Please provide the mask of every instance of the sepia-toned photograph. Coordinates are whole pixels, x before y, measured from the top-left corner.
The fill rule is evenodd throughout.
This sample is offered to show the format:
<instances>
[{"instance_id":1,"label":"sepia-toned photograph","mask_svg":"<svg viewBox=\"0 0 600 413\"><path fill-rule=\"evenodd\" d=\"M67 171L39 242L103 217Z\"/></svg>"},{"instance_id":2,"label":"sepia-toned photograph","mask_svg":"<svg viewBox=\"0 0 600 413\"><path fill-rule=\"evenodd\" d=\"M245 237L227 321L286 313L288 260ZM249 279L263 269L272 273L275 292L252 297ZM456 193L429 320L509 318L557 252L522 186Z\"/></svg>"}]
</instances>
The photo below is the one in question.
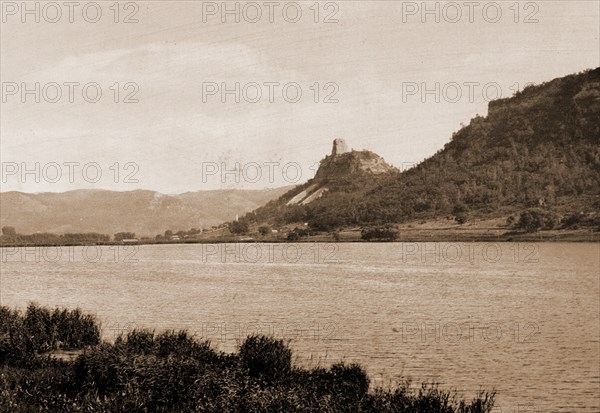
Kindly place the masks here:
<instances>
[{"instance_id":1,"label":"sepia-toned photograph","mask_svg":"<svg viewBox=\"0 0 600 413\"><path fill-rule=\"evenodd\" d=\"M0 0L0 413L600 413L600 0L416 0L217 0Z\"/></svg>"}]
</instances>

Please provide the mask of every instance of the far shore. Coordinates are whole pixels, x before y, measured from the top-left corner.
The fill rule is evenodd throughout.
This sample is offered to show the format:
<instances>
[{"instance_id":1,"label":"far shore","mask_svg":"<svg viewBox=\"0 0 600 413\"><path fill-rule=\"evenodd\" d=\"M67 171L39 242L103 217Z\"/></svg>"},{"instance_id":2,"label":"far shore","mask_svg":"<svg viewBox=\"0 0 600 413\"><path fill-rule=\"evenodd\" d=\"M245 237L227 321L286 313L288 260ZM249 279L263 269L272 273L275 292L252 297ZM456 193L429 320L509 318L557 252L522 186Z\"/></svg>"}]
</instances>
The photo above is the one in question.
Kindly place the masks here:
<instances>
[{"instance_id":1,"label":"far shore","mask_svg":"<svg viewBox=\"0 0 600 413\"><path fill-rule=\"evenodd\" d=\"M247 235L241 236L231 235L205 236L194 239L168 240L141 239L134 243L126 243L114 241L91 243L53 243L49 244L33 243L6 243L0 244L0 248L35 247L108 246L168 245L191 244L251 243L336 243L419 242L579 242L600 242L600 232L589 228L575 229L545 230L534 232L521 232L499 228L412 228L406 227L398 229L398 237L394 240L374 240L368 241L361 239L361 232L357 229L351 229L328 233L324 232L303 237L297 240L291 241L286 238L285 234L276 234L264 236L256 235Z\"/></svg>"}]
</instances>

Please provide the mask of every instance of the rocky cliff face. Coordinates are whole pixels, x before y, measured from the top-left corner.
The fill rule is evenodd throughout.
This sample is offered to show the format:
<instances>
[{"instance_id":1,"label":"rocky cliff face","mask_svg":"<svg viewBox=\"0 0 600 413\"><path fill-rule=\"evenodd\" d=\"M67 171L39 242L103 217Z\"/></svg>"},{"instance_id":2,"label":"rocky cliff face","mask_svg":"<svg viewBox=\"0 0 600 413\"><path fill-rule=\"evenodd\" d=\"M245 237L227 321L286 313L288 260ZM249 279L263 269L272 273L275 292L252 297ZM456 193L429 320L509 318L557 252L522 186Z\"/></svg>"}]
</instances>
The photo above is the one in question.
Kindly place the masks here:
<instances>
[{"instance_id":1,"label":"rocky cliff face","mask_svg":"<svg viewBox=\"0 0 600 413\"><path fill-rule=\"evenodd\" d=\"M294 196L287 204L292 205L300 204L305 205L321 197L329 188L334 183L364 174L381 174L392 171L396 171L396 168L386 163L382 157L370 151L350 151L346 142L342 139L334 139L333 144L332 153L321 161L319 168L315 176L313 184L307 187L301 192Z\"/></svg>"},{"instance_id":2,"label":"rocky cliff face","mask_svg":"<svg viewBox=\"0 0 600 413\"><path fill-rule=\"evenodd\" d=\"M352 151L338 155L327 156L321 163L314 180L323 182L346 178L350 178L354 175L359 174L382 174L396 169L385 162L381 156L369 151Z\"/></svg>"},{"instance_id":3,"label":"rocky cliff face","mask_svg":"<svg viewBox=\"0 0 600 413\"><path fill-rule=\"evenodd\" d=\"M351 178L352 175L365 173L370 174L380 174L395 170L395 168L385 162L383 158L372 152L364 150L362 151L349 151L346 142L342 139L335 139L333 143L333 149L331 155L322 160L315 177L315 181L324 182L345 178Z\"/></svg>"}]
</instances>

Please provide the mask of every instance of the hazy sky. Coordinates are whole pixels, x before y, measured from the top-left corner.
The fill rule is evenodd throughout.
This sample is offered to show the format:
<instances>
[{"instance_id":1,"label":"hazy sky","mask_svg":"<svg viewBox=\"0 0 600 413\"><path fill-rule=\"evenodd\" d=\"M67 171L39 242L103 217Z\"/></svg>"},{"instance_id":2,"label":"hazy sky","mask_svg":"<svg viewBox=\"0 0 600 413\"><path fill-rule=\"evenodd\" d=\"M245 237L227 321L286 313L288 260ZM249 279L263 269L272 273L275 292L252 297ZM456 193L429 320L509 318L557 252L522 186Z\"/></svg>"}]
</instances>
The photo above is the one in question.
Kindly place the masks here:
<instances>
[{"instance_id":1,"label":"hazy sky","mask_svg":"<svg viewBox=\"0 0 600 413\"><path fill-rule=\"evenodd\" d=\"M2 1L1 52L2 109L1 130L2 191L53 192L82 188L127 190L148 189L169 193L233 187L256 189L303 182L314 175L315 163L331 150L332 139L342 137L355 149L371 149L399 168L421 161L443 147L460 125L478 114L487 115L487 100L500 91L505 98L528 82L537 83L600 65L599 34L599 1L426 2L430 14L423 14L422 2L383 1L291 2L227 2L232 14L222 15L222 2L178 1L120 2L85 2L72 9L64 2L27 2L31 14L23 13L22 2ZM233 170L238 162L243 171L237 173L222 174L223 168ZM240 103L236 103L235 84L239 84ZM235 91L221 96L222 87ZM23 169L35 171L22 176ZM98 4L102 14L96 18ZM422 96L424 87L431 92Z\"/></svg>"}]
</instances>

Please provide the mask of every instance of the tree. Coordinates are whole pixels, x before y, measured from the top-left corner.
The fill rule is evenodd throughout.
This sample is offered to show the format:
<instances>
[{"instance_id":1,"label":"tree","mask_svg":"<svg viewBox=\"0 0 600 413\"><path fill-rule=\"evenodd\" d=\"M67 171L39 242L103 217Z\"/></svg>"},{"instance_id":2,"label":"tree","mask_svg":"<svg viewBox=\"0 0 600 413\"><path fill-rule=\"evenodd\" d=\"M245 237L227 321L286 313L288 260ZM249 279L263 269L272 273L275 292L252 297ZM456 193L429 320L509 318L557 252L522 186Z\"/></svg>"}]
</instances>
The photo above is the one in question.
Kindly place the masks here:
<instances>
[{"instance_id":1,"label":"tree","mask_svg":"<svg viewBox=\"0 0 600 413\"><path fill-rule=\"evenodd\" d=\"M289 232L287 236L287 239L291 241L296 241L303 237L306 237L310 235L310 231L308 229L296 227L294 230Z\"/></svg>"},{"instance_id":2,"label":"tree","mask_svg":"<svg viewBox=\"0 0 600 413\"><path fill-rule=\"evenodd\" d=\"M517 228L523 229L527 232L535 232L541 229L551 229L555 227L559 221L557 214L537 208L532 208L521 212L517 226Z\"/></svg>"},{"instance_id":3,"label":"tree","mask_svg":"<svg viewBox=\"0 0 600 413\"><path fill-rule=\"evenodd\" d=\"M363 228L361 231L361 239L368 241L395 241L398 236L398 231L392 227L388 226L383 227Z\"/></svg>"},{"instance_id":4,"label":"tree","mask_svg":"<svg viewBox=\"0 0 600 413\"><path fill-rule=\"evenodd\" d=\"M284 222L287 223L304 222L306 219L306 207L299 205L293 205L287 207L284 212Z\"/></svg>"},{"instance_id":5,"label":"tree","mask_svg":"<svg viewBox=\"0 0 600 413\"><path fill-rule=\"evenodd\" d=\"M2 235L8 237L15 237L17 234L15 228L11 226L6 226L2 227Z\"/></svg>"},{"instance_id":6,"label":"tree","mask_svg":"<svg viewBox=\"0 0 600 413\"><path fill-rule=\"evenodd\" d=\"M297 241L300 239L300 235L296 232L294 231L292 231L287 234L287 240L290 241Z\"/></svg>"},{"instance_id":7,"label":"tree","mask_svg":"<svg viewBox=\"0 0 600 413\"><path fill-rule=\"evenodd\" d=\"M114 240L118 242L123 240L126 239L135 239L135 233L129 232L120 232L115 234L114 235Z\"/></svg>"},{"instance_id":8,"label":"tree","mask_svg":"<svg viewBox=\"0 0 600 413\"><path fill-rule=\"evenodd\" d=\"M271 231L271 229L267 226L262 226L258 228L258 230L260 235L264 236L268 235Z\"/></svg>"},{"instance_id":9,"label":"tree","mask_svg":"<svg viewBox=\"0 0 600 413\"><path fill-rule=\"evenodd\" d=\"M517 221L514 215L510 215L507 219L506 221L506 225L510 227L513 227L517 222Z\"/></svg>"},{"instance_id":10,"label":"tree","mask_svg":"<svg viewBox=\"0 0 600 413\"><path fill-rule=\"evenodd\" d=\"M541 214L534 210L527 210L522 212L521 212L519 220L517 227L526 231L527 232L535 232L539 230L542 226Z\"/></svg>"},{"instance_id":11,"label":"tree","mask_svg":"<svg viewBox=\"0 0 600 413\"><path fill-rule=\"evenodd\" d=\"M246 222L240 221L235 221L231 224L230 229L233 234L245 234L249 232L249 226Z\"/></svg>"},{"instance_id":12,"label":"tree","mask_svg":"<svg viewBox=\"0 0 600 413\"><path fill-rule=\"evenodd\" d=\"M462 224L466 223L468 218L466 213L460 213L455 216L455 220L458 224L462 225Z\"/></svg>"}]
</instances>

